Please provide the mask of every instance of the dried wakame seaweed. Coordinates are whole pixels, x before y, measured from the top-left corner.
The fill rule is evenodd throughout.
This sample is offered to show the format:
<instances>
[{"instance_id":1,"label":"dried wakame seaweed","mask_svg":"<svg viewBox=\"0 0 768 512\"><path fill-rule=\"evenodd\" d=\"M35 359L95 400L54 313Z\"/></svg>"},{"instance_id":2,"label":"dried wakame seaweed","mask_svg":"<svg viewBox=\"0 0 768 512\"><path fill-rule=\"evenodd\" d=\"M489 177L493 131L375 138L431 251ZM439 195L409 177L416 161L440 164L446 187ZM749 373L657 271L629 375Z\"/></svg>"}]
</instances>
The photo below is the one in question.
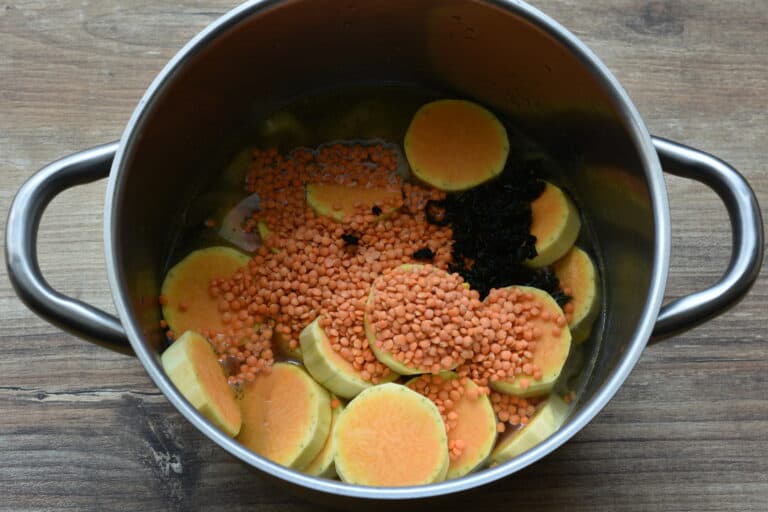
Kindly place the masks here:
<instances>
[{"instance_id":1,"label":"dried wakame seaweed","mask_svg":"<svg viewBox=\"0 0 768 512\"><path fill-rule=\"evenodd\" d=\"M448 194L444 201L430 201L426 206L426 216L429 222L440 225L450 224L453 231L453 261L451 271L460 273L468 283L484 297L494 288L516 285L532 286L547 291L562 306L571 299L560 288L558 279L550 269L536 269L525 266L523 262L536 256L535 237L530 234L532 216L530 204L543 193L545 185L541 178L536 160L514 164L510 159L503 173L496 179L467 191Z\"/></svg>"}]
</instances>

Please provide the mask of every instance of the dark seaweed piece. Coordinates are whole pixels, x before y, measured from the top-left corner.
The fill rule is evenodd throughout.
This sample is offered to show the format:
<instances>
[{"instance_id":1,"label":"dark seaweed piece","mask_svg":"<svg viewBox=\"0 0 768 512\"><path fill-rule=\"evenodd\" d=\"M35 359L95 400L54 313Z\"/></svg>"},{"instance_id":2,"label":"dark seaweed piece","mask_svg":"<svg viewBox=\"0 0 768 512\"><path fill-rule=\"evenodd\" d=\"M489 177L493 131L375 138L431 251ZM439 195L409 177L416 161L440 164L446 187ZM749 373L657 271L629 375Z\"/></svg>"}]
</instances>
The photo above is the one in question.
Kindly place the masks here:
<instances>
[{"instance_id":1,"label":"dark seaweed piece","mask_svg":"<svg viewBox=\"0 0 768 512\"><path fill-rule=\"evenodd\" d=\"M425 206L425 215L428 223L438 226L445 226L449 224L446 213L446 201L428 200Z\"/></svg>"},{"instance_id":2,"label":"dark seaweed piece","mask_svg":"<svg viewBox=\"0 0 768 512\"><path fill-rule=\"evenodd\" d=\"M372 211L373 215L380 216L383 212L383 210L378 206L374 205L372 208Z\"/></svg>"},{"instance_id":3,"label":"dark seaweed piece","mask_svg":"<svg viewBox=\"0 0 768 512\"><path fill-rule=\"evenodd\" d=\"M507 265L486 265L476 262L470 268L460 265L452 265L450 270L461 274L473 289L477 290L481 297L485 297L494 288L502 288L513 285L517 285L534 287L548 292L561 307L570 301L571 297L565 294L560 287L559 280L550 268L544 268L538 269L515 263Z\"/></svg>"},{"instance_id":4,"label":"dark seaweed piece","mask_svg":"<svg viewBox=\"0 0 768 512\"><path fill-rule=\"evenodd\" d=\"M346 233L341 235L342 240L349 245L355 245L355 246L359 244L359 237L355 235Z\"/></svg>"},{"instance_id":5,"label":"dark seaweed piece","mask_svg":"<svg viewBox=\"0 0 768 512\"><path fill-rule=\"evenodd\" d=\"M423 261L433 261L435 254L429 247L425 247L416 251L412 254L412 258L416 260Z\"/></svg>"},{"instance_id":6,"label":"dark seaweed piece","mask_svg":"<svg viewBox=\"0 0 768 512\"><path fill-rule=\"evenodd\" d=\"M451 271L460 273L468 283L484 297L493 289L517 284L547 290L561 306L571 299L560 290L558 279L550 269L533 269L524 265L525 261L538 255L535 248L536 238L529 233L532 217L530 203L543 193L545 183L540 179L541 165L540 160L514 161L510 158L502 174L496 179L464 192L447 194L445 201L429 201L424 209L427 221L439 225L450 224L453 231L453 261Z\"/></svg>"}]
</instances>

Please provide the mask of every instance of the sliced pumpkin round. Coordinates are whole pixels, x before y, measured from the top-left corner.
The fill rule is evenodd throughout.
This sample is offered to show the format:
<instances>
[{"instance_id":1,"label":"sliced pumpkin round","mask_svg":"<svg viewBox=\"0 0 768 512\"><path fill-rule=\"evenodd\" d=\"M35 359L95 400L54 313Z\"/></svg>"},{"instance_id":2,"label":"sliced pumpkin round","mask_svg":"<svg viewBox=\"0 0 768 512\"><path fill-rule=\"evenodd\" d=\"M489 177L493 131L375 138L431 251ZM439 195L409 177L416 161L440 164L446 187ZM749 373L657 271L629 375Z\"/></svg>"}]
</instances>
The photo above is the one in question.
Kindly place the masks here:
<instances>
[{"instance_id":1,"label":"sliced pumpkin round","mask_svg":"<svg viewBox=\"0 0 768 512\"><path fill-rule=\"evenodd\" d=\"M478 104L466 100L447 99L431 102L421 107L414 116L405 135L404 146L406 157L413 173L417 178L438 189L446 191L462 191L479 185L497 176L503 171L509 152L509 142L506 130L496 116Z\"/></svg>"},{"instance_id":2,"label":"sliced pumpkin round","mask_svg":"<svg viewBox=\"0 0 768 512\"><path fill-rule=\"evenodd\" d=\"M209 420L231 437L237 435L241 427L241 412L236 400L233 389L228 385L226 377L212 346L204 337L193 331L187 331L162 353L161 360L163 368L170 379L186 399Z\"/></svg>"},{"instance_id":3,"label":"sliced pumpkin round","mask_svg":"<svg viewBox=\"0 0 768 512\"><path fill-rule=\"evenodd\" d=\"M574 343L581 343L589 337L594 322L600 310L599 289L598 275L593 262L589 255L584 250L574 246L567 254L553 265L554 271L560 282L561 288L569 290L572 298L572 311L569 325Z\"/></svg>"},{"instance_id":4,"label":"sliced pumpkin round","mask_svg":"<svg viewBox=\"0 0 768 512\"><path fill-rule=\"evenodd\" d=\"M581 228L581 221L578 210L569 197L559 187L547 182L544 190L540 196L531 203L532 219L530 230L531 235L536 237L535 247L538 253L536 257L527 261L528 265L535 267L543 267L551 264L565 255L575 243Z\"/></svg>"},{"instance_id":5,"label":"sliced pumpkin round","mask_svg":"<svg viewBox=\"0 0 768 512\"><path fill-rule=\"evenodd\" d=\"M363 378L360 372L355 369L353 365L334 350L327 336L320 325L318 317L300 332L300 344L304 364L312 376L323 386L338 396L349 399L354 397L366 389L372 387L373 383ZM387 382L397 379L398 375L391 371L383 381Z\"/></svg>"},{"instance_id":6,"label":"sliced pumpkin round","mask_svg":"<svg viewBox=\"0 0 768 512\"><path fill-rule=\"evenodd\" d=\"M378 208L381 212L377 218L384 219L399 209L403 204L402 191L398 188L374 188L356 187L333 184L325 184L309 183L306 188L306 196L307 204L319 215L328 217L342 223L348 220L361 211L372 212L373 208Z\"/></svg>"},{"instance_id":7,"label":"sliced pumpkin round","mask_svg":"<svg viewBox=\"0 0 768 512\"><path fill-rule=\"evenodd\" d=\"M446 476L449 464L448 445L444 423L436 406L427 398L403 385L388 383L367 389L350 402L340 416L334 432L337 447L335 466L338 474L343 481L352 484L372 486L397 486L424 485L442 481Z\"/></svg>"},{"instance_id":8,"label":"sliced pumpkin round","mask_svg":"<svg viewBox=\"0 0 768 512\"><path fill-rule=\"evenodd\" d=\"M208 330L220 331L225 328L219 308L219 300L209 294L209 283L216 278L228 278L247 265L250 260L249 256L231 248L218 246L194 251L170 269L165 278L161 290L163 315L170 329L177 333L182 333L189 330L200 331Z\"/></svg>"},{"instance_id":9,"label":"sliced pumpkin round","mask_svg":"<svg viewBox=\"0 0 768 512\"><path fill-rule=\"evenodd\" d=\"M527 425L509 434L498 444L491 454L489 461L491 466L498 465L519 455L533 448L556 432L563 424L568 415L569 409L567 404L556 395L551 395L541 406Z\"/></svg>"},{"instance_id":10,"label":"sliced pumpkin round","mask_svg":"<svg viewBox=\"0 0 768 512\"><path fill-rule=\"evenodd\" d=\"M518 290L518 292L531 294L542 314L530 320L534 328L540 329L542 335L537 341L531 362L541 371L541 378L537 379L532 375L521 374L506 380L490 381L490 387L497 391L522 397L539 396L549 393L560 376L570 351L571 345L571 334L564 322L565 315L560 307L548 293L536 288L522 286L508 287L502 291ZM562 318L562 326L555 325L551 319ZM550 320L542 319L545 312Z\"/></svg>"},{"instance_id":11,"label":"sliced pumpkin round","mask_svg":"<svg viewBox=\"0 0 768 512\"><path fill-rule=\"evenodd\" d=\"M330 431L325 443L319 454L315 458L304 470L305 473L323 478L334 479L337 475L335 470L334 461L336 450L336 439L334 435L335 426L341 413L344 409L344 405L336 398L332 396L332 414Z\"/></svg>"},{"instance_id":12,"label":"sliced pumpkin round","mask_svg":"<svg viewBox=\"0 0 768 512\"><path fill-rule=\"evenodd\" d=\"M455 428L450 431L448 435L449 441L462 441L464 447L460 455L450 462L447 479L459 478L473 471L487 460L496 440L496 421L494 412L488 396L479 392L478 386L468 378L464 383L465 391L461 398L454 405L454 410L458 416Z\"/></svg>"},{"instance_id":13,"label":"sliced pumpkin round","mask_svg":"<svg viewBox=\"0 0 768 512\"><path fill-rule=\"evenodd\" d=\"M327 391L311 378L302 367L289 363L279 363L272 366L271 371L258 374L254 381L245 384L240 402L243 423L237 439L245 446L267 459L298 470L303 470L315 459L322 449L330 431L331 419L330 398Z\"/></svg>"}]
</instances>

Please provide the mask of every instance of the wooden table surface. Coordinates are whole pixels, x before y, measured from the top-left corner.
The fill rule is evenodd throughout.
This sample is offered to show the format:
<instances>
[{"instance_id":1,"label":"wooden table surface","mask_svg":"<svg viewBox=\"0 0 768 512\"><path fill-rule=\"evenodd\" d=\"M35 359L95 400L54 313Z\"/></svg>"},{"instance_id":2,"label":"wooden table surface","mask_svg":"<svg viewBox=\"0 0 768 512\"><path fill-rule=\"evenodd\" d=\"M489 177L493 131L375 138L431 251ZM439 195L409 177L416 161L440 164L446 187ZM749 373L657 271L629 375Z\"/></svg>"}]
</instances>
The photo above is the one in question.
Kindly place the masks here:
<instances>
[{"instance_id":1,"label":"wooden table surface","mask_svg":"<svg viewBox=\"0 0 768 512\"><path fill-rule=\"evenodd\" d=\"M197 432L167 403L135 359L110 353L64 333L34 316L15 298L2 265L0 277L0 510L312 510L310 505L266 483ZM766 326L768 283L764 275L741 305L702 327L647 349L631 377L604 411L566 446L535 466L449 508L499 510L523 503L527 510L627 510L768 511L768 350ZM130 0L20 0L0 5L0 217L3 221L14 192L34 171L57 157L117 138L147 84L184 42L236 3L232 0ZM768 4L765 0L542 0L535 3L583 38L609 66L628 90L652 132L708 150L734 164L749 179L765 207L768 202ZM54 201L43 221L39 253L44 272L54 287L109 310L113 310L103 264L101 219L105 182L69 190ZM667 177L672 208L673 248L668 297L677 297L713 282L725 267L731 246L726 211L712 192L693 182Z\"/></svg>"}]
</instances>

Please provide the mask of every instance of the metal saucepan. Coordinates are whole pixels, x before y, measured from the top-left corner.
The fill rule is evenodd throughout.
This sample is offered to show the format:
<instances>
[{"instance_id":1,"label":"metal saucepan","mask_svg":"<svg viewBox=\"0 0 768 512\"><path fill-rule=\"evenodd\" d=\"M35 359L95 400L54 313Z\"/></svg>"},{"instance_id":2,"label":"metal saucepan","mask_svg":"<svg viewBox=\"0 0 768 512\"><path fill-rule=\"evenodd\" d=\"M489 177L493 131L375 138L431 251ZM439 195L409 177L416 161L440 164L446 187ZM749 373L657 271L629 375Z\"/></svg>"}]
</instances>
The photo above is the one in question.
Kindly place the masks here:
<instances>
[{"instance_id":1,"label":"metal saucepan","mask_svg":"<svg viewBox=\"0 0 768 512\"><path fill-rule=\"evenodd\" d=\"M544 457L582 429L609 401L630 373L648 341L686 330L723 312L745 295L757 276L762 259L763 229L756 197L741 175L726 163L708 154L651 136L625 91L598 58L570 32L536 9L518 0L445 0L343 2L336 0L266 0L246 2L215 22L188 43L154 80L135 110L120 141L78 153L51 164L34 175L19 189L8 218L6 249L9 274L20 298L36 313L65 330L109 348L136 355L158 387L188 420L218 445L261 472L306 494L340 503L362 499L413 500L469 490L510 475ZM174 238L196 191L232 156L233 144L253 120L310 91L359 82L397 82L414 83L475 98L511 118L573 172L564 178L590 222L599 249L606 302L602 342L590 379L567 423L553 436L530 451L502 465L447 482L414 488L368 488L309 477L263 459L221 433L186 401L161 370L158 352L164 347L157 297ZM52 198L65 189L109 176L105 207L104 238L108 275L119 319L52 289L41 275L36 256L36 237L41 215ZM662 306L669 264L670 218L662 170L703 182L718 194L729 212L733 233L733 253L725 274L714 286Z\"/></svg>"}]
</instances>

